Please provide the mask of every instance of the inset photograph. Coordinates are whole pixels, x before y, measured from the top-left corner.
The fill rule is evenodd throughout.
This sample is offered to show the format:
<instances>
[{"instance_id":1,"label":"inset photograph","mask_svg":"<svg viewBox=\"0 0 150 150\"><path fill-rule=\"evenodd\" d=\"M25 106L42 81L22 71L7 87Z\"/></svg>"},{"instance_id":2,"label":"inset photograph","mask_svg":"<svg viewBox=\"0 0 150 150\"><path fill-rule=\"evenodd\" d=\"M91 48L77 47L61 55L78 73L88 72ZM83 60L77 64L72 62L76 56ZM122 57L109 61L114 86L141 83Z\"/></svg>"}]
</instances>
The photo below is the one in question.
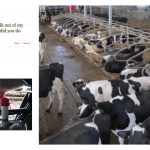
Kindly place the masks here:
<instances>
[{"instance_id":1,"label":"inset photograph","mask_svg":"<svg viewBox=\"0 0 150 150\"><path fill-rule=\"evenodd\" d=\"M39 99L39 145L52 144L150 144L150 85L150 6L96 6L92 6L83 6L79 5L63 6L58 5L54 6L39 6Z\"/></svg>"},{"instance_id":2,"label":"inset photograph","mask_svg":"<svg viewBox=\"0 0 150 150\"><path fill-rule=\"evenodd\" d=\"M0 108L1 106L0 113L0 130L32 130L32 79L0 79Z\"/></svg>"}]
</instances>

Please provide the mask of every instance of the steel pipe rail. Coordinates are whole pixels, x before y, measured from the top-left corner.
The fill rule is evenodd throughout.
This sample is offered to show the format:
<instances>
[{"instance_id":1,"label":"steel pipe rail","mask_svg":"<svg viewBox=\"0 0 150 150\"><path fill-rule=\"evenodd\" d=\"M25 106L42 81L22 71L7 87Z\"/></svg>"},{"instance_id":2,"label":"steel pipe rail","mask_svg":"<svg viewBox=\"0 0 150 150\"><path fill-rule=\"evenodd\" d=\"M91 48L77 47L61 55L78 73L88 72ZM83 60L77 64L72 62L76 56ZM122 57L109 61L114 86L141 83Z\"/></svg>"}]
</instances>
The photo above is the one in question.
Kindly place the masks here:
<instances>
[{"instance_id":1,"label":"steel pipe rail","mask_svg":"<svg viewBox=\"0 0 150 150\"><path fill-rule=\"evenodd\" d=\"M145 65L142 70L142 76L144 76L144 71L148 68L150 68L150 62L147 62L149 63Z\"/></svg>"},{"instance_id":2,"label":"steel pipe rail","mask_svg":"<svg viewBox=\"0 0 150 150\"><path fill-rule=\"evenodd\" d=\"M82 29L82 30L78 32L78 35L80 35L80 33L81 33L87 30L92 28L92 26L87 27L89 28Z\"/></svg>"},{"instance_id":3,"label":"steel pipe rail","mask_svg":"<svg viewBox=\"0 0 150 150\"><path fill-rule=\"evenodd\" d=\"M108 49L117 43L120 42L125 39L130 40L131 39L135 39L135 40L139 38L143 38L140 36L138 36L134 38L128 38L130 37L119 39L121 40L118 40L115 42L105 47L109 48ZM143 43L145 43L144 41ZM135 42L135 44L136 44L136 43ZM137 42L137 44L138 44L138 43Z\"/></svg>"},{"instance_id":4,"label":"steel pipe rail","mask_svg":"<svg viewBox=\"0 0 150 150\"><path fill-rule=\"evenodd\" d=\"M140 54L135 55L130 58L126 60L121 60L117 59L117 55L125 50L127 48L124 48L115 53L114 57L115 61L122 62L126 62L127 65L128 63L128 62L132 60L134 58L135 58L140 55L150 50L150 48L147 49L142 52L138 53ZM136 45L142 44L149 45L150 43L135 43L128 46L131 46L129 47Z\"/></svg>"},{"instance_id":5,"label":"steel pipe rail","mask_svg":"<svg viewBox=\"0 0 150 150\"><path fill-rule=\"evenodd\" d=\"M129 34L131 32L132 34L132 32L136 35L138 34L136 33L141 34L142 34L143 38L148 39L146 40L150 40L149 38L150 34L149 32L145 32L141 30L136 29L126 26L121 25L114 23L112 23L112 26L118 28L118 27L121 28L122 31L127 32L127 27L128 29ZM92 20L96 21L94 22L99 24L101 21L101 24L106 25L106 23L108 27L108 21L103 20L96 18L92 19L94 18L90 16L86 16L86 18L84 19L92 21ZM78 17L82 18L84 17L80 14L80 16ZM148 38L147 36L148 34Z\"/></svg>"},{"instance_id":6,"label":"steel pipe rail","mask_svg":"<svg viewBox=\"0 0 150 150\"><path fill-rule=\"evenodd\" d=\"M149 48L145 49L145 50L141 52L136 55L135 55L127 60L126 63L127 66L129 63L129 61L133 60L135 58L140 55L141 55L146 52L150 51L150 48ZM134 67L128 67L131 68L142 68L144 67L140 67L136 66L138 67L132 66ZM145 64L149 62L148 60L147 62L141 63L144 64ZM148 44L150 44L149 42Z\"/></svg>"},{"instance_id":7,"label":"steel pipe rail","mask_svg":"<svg viewBox=\"0 0 150 150\"><path fill-rule=\"evenodd\" d=\"M128 35L128 34L132 34L139 37L139 36L145 40L150 41L150 33L148 32L147 32L140 30L136 29L126 26L121 25L116 23L112 23L112 26L110 27L109 28L108 21L103 20L98 18L93 18L93 16L88 16L84 17L84 15L75 13L76 14L64 14L60 16L63 17L61 16L65 17L74 18L77 20L77 19L82 20L85 22L83 23L89 22L93 23L95 26L96 24L100 26L98 27L103 27L108 29L111 32L115 32L111 30L114 30L120 32L122 32Z\"/></svg>"}]
</instances>

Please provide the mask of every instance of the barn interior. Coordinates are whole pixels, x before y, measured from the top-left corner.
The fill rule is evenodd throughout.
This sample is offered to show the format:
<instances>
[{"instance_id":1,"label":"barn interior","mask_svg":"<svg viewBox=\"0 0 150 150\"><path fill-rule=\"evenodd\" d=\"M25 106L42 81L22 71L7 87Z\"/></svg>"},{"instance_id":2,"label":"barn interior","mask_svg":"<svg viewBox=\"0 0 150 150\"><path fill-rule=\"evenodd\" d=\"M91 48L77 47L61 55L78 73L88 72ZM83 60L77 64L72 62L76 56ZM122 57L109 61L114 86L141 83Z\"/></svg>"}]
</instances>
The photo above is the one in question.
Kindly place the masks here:
<instances>
[{"instance_id":1,"label":"barn interior","mask_svg":"<svg viewBox=\"0 0 150 150\"><path fill-rule=\"evenodd\" d=\"M40 98L39 105L39 142L46 138L54 135L60 131L69 121L73 117L77 116L79 113L78 107L82 104L82 99L77 95L76 91L73 86L72 83L78 79L83 79L87 81L104 80L116 79L120 79L120 72L107 71L103 63L103 58L107 53L109 51L117 50L115 57L117 62L124 62L128 66L133 59L127 58L129 59L122 60L117 57L121 52L133 45L143 44L145 48L140 55L143 55L143 61L133 66L130 66L131 70L133 68L139 69L140 68L144 68L145 64L149 64L150 61L150 6L47 6L41 5L43 6L39 6L39 32L43 32L45 34L44 53L44 62L39 62L39 66L41 66L56 62L61 62L64 66L64 72L63 79L65 90L65 95L63 107L63 114L58 116L57 112L59 103L58 97L55 93L55 99L51 109L48 113L46 110L49 101L49 97L44 98ZM77 22L82 22L83 26L88 25L86 28L82 29L78 32L76 37L73 37L66 34L62 34L58 29L53 23L61 23L58 25L63 26L63 29L71 29L73 25L72 24L72 19ZM81 38L84 33L84 36L91 34L100 32L101 39L97 43L92 45L89 49L83 50L84 43ZM126 42L122 44L121 40L113 41L114 42L105 46L107 47L96 48L93 53L94 46L103 45L102 42L105 42L107 38L115 35L119 35L122 33L126 35ZM111 133L111 139L110 144L119 144L116 136ZM50 21L47 15L46 19L41 19L42 13L46 10L50 13ZM130 40L129 35L133 35L135 39L141 39L139 40ZM128 140L124 141L127 145ZM64 20L60 21L62 17Z\"/></svg>"}]
</instances>

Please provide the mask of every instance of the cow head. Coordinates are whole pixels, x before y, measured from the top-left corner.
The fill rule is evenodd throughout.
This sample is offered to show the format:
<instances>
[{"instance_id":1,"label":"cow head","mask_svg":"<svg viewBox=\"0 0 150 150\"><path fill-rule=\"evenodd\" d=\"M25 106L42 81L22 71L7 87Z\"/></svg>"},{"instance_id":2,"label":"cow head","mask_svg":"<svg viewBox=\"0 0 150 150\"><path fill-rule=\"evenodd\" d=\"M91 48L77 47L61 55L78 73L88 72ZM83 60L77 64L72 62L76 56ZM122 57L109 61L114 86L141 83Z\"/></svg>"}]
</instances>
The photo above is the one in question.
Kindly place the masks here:
<instances>
[{"instance_id":1,"label":"cow head","mask_svg":"<svg viewBox=\"0 0 150 150\"><path fill-rule=\"evenodd\" d=\"M142 127L139 125L135 125L131 130L127 131L120 131L119 130L118 135L123 138L128 137L130 145L131 144L148 144L147 132L144 127Z\"/></svg>"},{"instance_id":2,"label":"cow head","mask_svg":"<svg viewBox=\"0 0 150 150\"><path fill-rule=\"evenodd\" d=\"M72 83L73 87L77 88L76 89L77 92L80 88L85 86L87 82L86 83L83 79L80 79L76 80L76 81Z\"/></svg>"},{"instance_id":3,"label":"cow head","mask_svg":"<svg viewBox=\"0 0 150 150\"><path fill-rule=\"evenodd\" d=\"M107 56L103 56L102 61L102 66L104 66L108 61L111 56L112 55L105 55Z\"/></svg>"},{"instance_id":4,"label":"cow head","mask_svg":"<svg viewBox=\"0 0 150 150\"><path fill-rule=\"evenodd\" d=\"M81 51L86 52L86 46L84 44L81 48Z\"/></svg>"},{"instance_id":5,"label":"cow head","mask_svg":"<svg viewBox=\"0 0 150 150\"><path fill-rule=\"evenodd\" d=\"M114 56L110 56L108 60L106 61L105 66L105 70L109 72L118 73L119 73L123 70L125 66L125 62L119 62L115 60Z\"/></svg>"},{"instance_id":6,"label":"cow head","mask_svg":"<svg viewBox=\"0 0 150 150\"><path fill-rule=\"evenodd\" d=\"M123 70L120 74L120 79L126 79L131 77L135 75L134 74L138 72L138 69L134 69L133 67L133 69L127 68Z\"/></svg>"},{"instance_id":7,"label":"cow head","mask_svg":"<svg viewBox=\"0 0 150 150\"><path fill-rule=\"evenodd\" d=\"M62 26L59 25L56 29L57 32L61 33L63 30Z\"/></svg>"},{"instance_id":8,"label":"cow head","mask_svg":"<svg viewBox=\"0 0 150 150\"><path fill-rule=\"evenodd\" d=\"M145 46L141 44L137 44L135 47L135 52L140 52L144 51L145 47Z\"/></svg>"}]
</instances>

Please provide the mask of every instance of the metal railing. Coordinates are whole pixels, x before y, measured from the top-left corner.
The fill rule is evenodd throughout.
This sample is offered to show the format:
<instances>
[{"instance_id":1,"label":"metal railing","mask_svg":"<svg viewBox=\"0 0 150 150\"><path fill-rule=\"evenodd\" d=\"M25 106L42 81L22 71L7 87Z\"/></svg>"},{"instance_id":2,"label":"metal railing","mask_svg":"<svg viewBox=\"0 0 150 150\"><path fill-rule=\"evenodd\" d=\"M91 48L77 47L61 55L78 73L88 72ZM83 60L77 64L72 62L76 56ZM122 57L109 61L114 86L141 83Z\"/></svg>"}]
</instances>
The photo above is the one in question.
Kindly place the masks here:
<instances>
[{"instance_id":1,"label":"metal railing","mask_svg":"<svg viewBox=\"0 0 150 150\"><path fill-rule=\"evenodd\" d=\"M130 65L128 65L130 61L133 61L133 59L149 51L150 51L150 48L148 48L143 51L133 56L126 61L126 65L128 66ZM145 68L144 67L140 67L148 63L150 61L145 61L146 62L142 62L140 65L141 66L136 66L128 67L129 68L135 68L133 69L137 68L135 69L139 68L137 69L141 68ZM148 44L150 44L149 42Z\"/></svg>"},{"instance_id":2,"label":"metal railing","mask_svg":"<svg viewBox=\"0 0 150 150\"><path fill-rule=\"evenodd\" d=\"M114 29L127 33L127 34L130 33L137 36L141 35L144 39L150 41L150 32L146 32L142 30L135 29L130 27L121 25L116 23L112 23L112 25L113 26L109 27L108 23L109 22L101 19L95 18L94 18L90 16L83 17L85 16L81 14L69 14L69 17L70 15L73 19L75 17L82 20L83 19L85 21L92 22L94 24L99 24L99 25L104 27L108 26L108 28L114 28Z\"/></svg>"},{"instance_id":3,"label":"metal railing","mask_svg":"<svg viewBox=\"0 0 150 150\"><path fill-rule=\"evenodd\" d=\"M128 48L126 47L122 49L115 53L114 57L115 61L121 62L125 62L128 61L127 62L133 58L134 58L140 55L140 53L136 55L135 55L129 59L128 60L121 60L117 59L117 55L122 52L126 50ZM144 43L146 42L142 43L135 43L127 46L130 47L131 47L135 45L140 45L141 44L145 45L149 45L150 43ZM143 51L142 50L141 54L144 53L147 49Z\"/></svg>"}]
</instances>

